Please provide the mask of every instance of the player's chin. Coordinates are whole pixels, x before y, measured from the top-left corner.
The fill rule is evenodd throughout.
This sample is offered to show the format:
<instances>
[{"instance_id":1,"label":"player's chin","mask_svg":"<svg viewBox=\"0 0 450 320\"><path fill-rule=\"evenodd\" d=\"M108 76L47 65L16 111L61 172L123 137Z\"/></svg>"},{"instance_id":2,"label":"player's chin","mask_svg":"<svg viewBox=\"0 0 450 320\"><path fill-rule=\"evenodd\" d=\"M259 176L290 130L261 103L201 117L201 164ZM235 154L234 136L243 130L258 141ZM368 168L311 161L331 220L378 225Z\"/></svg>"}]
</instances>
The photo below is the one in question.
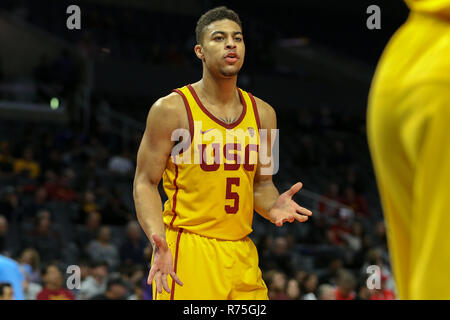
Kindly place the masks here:
<instances>
[{"instance_id":1,"label":"player's chin","mask_svg":"<svg viewBox=\"0 0 450 320\"><path fill-rule=\"evenodd\" d=\"M238 75L240 68L232 67L228 66L228 67L221 68L220 72L222 75L223 76L228 77L232 77Z\"/></svg>"}]
</instances>

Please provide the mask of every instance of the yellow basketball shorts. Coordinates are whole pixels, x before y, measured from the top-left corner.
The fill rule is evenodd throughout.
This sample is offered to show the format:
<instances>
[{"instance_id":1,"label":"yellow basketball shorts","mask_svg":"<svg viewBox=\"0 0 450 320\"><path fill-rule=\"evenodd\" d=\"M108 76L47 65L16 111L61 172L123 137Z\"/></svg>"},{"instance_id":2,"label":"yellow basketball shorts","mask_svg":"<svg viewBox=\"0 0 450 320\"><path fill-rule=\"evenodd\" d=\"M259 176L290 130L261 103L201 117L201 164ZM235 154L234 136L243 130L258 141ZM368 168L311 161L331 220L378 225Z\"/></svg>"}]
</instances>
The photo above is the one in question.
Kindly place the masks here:
<instances>
[{"instance_id":1,"label":"yellow basketball shorts","mask_svg":"<svg viewBox=\"0 0 450 320\"><path fill-rule=\"evenodd\" d=\"M183 286L178 285L168 274L168 283L172 293L168 293L162 288L162 293L157 293L154 279L153 284L153 296L155 300L268 300L267 288L262 278L262 274L258 264L258 256L256 248L251 239L247 237L236 241L213 239L189 232L184 229L178 229L166 227L166 240L174 258L174 270L182 282Z\"/></svg>"}]
</instances>

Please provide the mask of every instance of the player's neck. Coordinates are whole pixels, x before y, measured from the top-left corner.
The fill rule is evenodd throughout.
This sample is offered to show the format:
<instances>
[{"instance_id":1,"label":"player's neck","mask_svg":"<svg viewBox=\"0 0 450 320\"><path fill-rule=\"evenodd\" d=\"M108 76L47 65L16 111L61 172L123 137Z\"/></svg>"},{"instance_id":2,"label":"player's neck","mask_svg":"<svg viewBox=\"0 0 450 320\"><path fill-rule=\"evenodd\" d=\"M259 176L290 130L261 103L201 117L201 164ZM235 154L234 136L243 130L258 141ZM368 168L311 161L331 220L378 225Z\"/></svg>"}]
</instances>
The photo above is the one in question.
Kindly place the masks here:
<instances>
[{"instance_id":1,"label":"player's neck","mask_svg":"<svg viewBox=\"0 0 450 320\"><path fill-rule=\"evenodd\" d=\"M215 78L210 74L205 72L201 80L196 84L200 90L202 95L206 95L208 100L209 101L220 106L226 106L234 104L237 97L236 90L237 76L229 78Z\"/></svg>"}]
</instances>

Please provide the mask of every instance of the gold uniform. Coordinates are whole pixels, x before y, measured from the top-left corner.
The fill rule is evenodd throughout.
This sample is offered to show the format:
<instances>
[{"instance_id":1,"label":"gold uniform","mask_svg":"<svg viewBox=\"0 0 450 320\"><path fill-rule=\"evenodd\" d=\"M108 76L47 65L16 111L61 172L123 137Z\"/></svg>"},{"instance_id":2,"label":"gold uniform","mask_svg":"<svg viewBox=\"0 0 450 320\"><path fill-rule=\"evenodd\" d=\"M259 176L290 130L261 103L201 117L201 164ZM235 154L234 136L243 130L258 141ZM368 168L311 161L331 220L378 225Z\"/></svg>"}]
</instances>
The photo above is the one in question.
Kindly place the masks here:
<instances>
[{"instance_id":1,"label":"gold uniform","mask_svg":"<svg viewBox=\"0 0 450 320\"><path fill-rule=\"evenodd\" d=\"M251 94L241 89L237 88L243 109L241 115L233 124L227 124L218 119L205 108L191 84L175 90L183 98L189 121L189 136L185 145L178 144L174 148L163 175L163 186L168 198L164 205L163 218L166 228L166 239L174 258L174 269L184 285L180 287L169 277L172 282L170 294L163 290L162 294L157 293L153 283L153 293L156 300L171 299L183 300L208 299L214 300L227 299L267 299L267 289L258 266L258 255L255 246L248 236L252 232L253 206L253 184L259 153L259 118L255 100ZM183 148L179 152L175 151L177 147Z\"/></svg>"},{"instance_id":2,"label":"gold uniform","mask_svg":"<svg viewBox=\"0 0 450 320\"><path fill-rule=\"evenodd\" d=\"M383 52L373 80L369 98L367 120L368 140L386 222L391 261L400 299L450 299L450 278L448 274L450 267L450 167L450 0L409 0L410 14L405 24L396 32Z\"/></svg>"}]
</instances>

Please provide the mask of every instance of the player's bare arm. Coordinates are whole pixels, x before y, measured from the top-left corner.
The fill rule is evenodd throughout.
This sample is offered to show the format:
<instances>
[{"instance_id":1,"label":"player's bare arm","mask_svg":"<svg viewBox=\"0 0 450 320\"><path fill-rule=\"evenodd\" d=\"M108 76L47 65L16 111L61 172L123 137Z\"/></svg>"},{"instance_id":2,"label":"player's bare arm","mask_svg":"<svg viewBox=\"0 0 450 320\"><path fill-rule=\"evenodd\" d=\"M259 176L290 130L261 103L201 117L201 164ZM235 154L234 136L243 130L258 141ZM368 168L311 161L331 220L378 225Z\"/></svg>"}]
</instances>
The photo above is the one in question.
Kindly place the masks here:
<instances>
[{"instance_id":1,"label":"player's bare arm","mask_svg":"<svg viewBox=\"0 0 450 320\"><path fill-rule=\"evenodd\" d=\"M137 164L133 188L133 194L138 220L151 243L153 247L153 263L149 272L148 283L151 284L154 277L157 291L161 294L163 287L168 293L170 290L167 281L167 275L171 276L178 284L183 285L174 272L172 254L166 243L162 211L162 201L158 190L158 186L175 142L171 140L172 132L178 128L188 128L186 113L182 99L178 94L172 93L155 102L148 114L146 126L137 155Z\"/></svg>"},{"instance_id":2,"label":"player's bare arm","mask_svg":"<svg viewBox=\"0 0 450 320\"><path fill-rule=\"evenodd\" d=\"M270 163L264 166L259 160L254 182L254 207L256 212L278 226L282 226L286 222L293 222L296 220L300 222L306 222L313 212L299 205L291 198L303 187L301 182L296 183L288 190L280 195L272 180L272 175L268 174L261 174L261 168L265 166L270 167ZM267 142L268 146L267 151L269 157L271 157L272 146L275 136L271 136L271 129L277 129L276 113L273 108L267 103L259 98L255 97L261 124L261 128L267 130Z\"/></svg>"}]
</instances>

